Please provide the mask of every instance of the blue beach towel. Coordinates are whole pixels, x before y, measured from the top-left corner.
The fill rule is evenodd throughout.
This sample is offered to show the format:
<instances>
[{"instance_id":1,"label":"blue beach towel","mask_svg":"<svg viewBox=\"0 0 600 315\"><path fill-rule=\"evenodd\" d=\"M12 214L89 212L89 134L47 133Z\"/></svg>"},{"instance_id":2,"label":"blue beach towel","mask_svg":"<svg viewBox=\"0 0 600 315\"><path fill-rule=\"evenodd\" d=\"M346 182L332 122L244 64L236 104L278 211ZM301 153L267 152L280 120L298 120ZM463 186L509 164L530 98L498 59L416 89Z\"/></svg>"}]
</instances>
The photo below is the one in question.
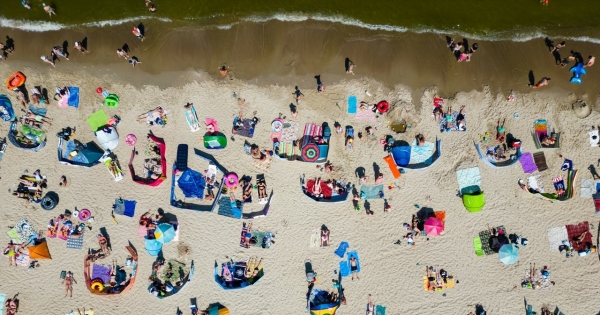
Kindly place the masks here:
<instances>
[{"instance_id":1,"label":"blue beach towel","mask_svg":"<svg viewBox=\"0 0 600 315\"><path fill-rule=\"evenodd\" d=\"M78 108L79 102L79 87L67 87L69 91L70 94L68 99L67 102L70 107L73 107Z\"/></svg>"},{"instance_id":2,"label":"blue beach towel","mask_svg":"<svg viewBox=\"0 0 600 315\"><path fill-rule=\"evenodd\" d=\"M1 314L4 308L4 303L5 305L4 301L6 300L6 294L2 293L0 293L0 312Z\"/></svg>"},{"instance_id":3,"label":"blue beach towel","mask_svg":"<svg viewBox=\"0 0 600 315\"><path fill-rule=\"evenodd\" d=\"M351 268L351 264L350 260L352 256L353 257L357 260L356 261L357 272L361 272L360 260L358 255L356 251L351 251L347 253L347 263L349 268Z\"/></svg>"},{"instance_id":4,"label":"blue beach towel","mask_svg":"<svg viewBox=\"0 0 600 315\"><path fill-rule=\"evenodd\" d=\"M348 265L347 261L340 261L339 266L339 270L340 274L342 277L346 277L350 275L350 269Z\"/></svg>"},{"instance_id":5,"label":"blue beach towel","mask_svg":"<svg viewBox=\"0 0 600 315\"><path fill-rule=\"evenodd\" d=\"M334 253L341 258L343 258L346 251L349 246L348 242L342 241L338 248L336 249Z\"/></svg>"},{"instance_id":6,"label":"blue beach towel","mask_svg":"<svg viewBox=\"0 0 600 315\"><path fill-rule=\"evenodd\" d=\"M361 199L380 199L384 197L383 189L383 185L378 185L376 186L363 186L361 187L360 196Z\"/></svg>"},{"instance_id":7,"label":"blue beach towel","mask_svg":"<svg viewBox=\"0 0 600 315\"><path fill-rule=\"evenodd\" d=\"M45 116L46 116L47 112L47 108L40 107L36 107L36 106L30 104L29 106L29 110L36 115Z\"/></svg>"},{"instance_id":8,"label":"blue beach towel","mask_svg":"<svg viewBox=\"0 0 600 315\"><path fill-rule=\"evenodd\" d=\"M124 211L123 215L130 217L134 217L136 204L137 202L134 200L124 200Z\"/></svg>"},{"instance_id":9,"label":"blue beach towel","mask_svg":"<svg viewBox=\"0 0 600 315\"><path fill-rule=\"evenodd\" d=\"M356 114L357 110L357 100L356 96L353 95L348 97L348 106L347 110L348 114Z\"/></svg>"}]
</instances>

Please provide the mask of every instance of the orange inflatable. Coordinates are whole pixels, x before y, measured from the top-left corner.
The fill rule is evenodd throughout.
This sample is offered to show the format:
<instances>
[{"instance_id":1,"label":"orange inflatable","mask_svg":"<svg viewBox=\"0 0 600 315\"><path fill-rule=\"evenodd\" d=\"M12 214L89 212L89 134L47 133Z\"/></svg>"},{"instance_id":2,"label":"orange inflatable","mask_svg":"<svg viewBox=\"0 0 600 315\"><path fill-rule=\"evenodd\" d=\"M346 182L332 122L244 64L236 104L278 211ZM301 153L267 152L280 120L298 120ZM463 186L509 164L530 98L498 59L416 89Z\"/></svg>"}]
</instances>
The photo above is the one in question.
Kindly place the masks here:
<instances>
[{"instance_id":1,"label":"orange inflatable","mask_svg":"<svg viewBox=\"0 0 600 315\"><path fill-rule=\"evenodd\" d=\"M6 82L6 86L9 90L13 90L21 86L25 83L26 79L25 75L22 72L18 71L9 76Z\"/></svg>"}]
</instances>

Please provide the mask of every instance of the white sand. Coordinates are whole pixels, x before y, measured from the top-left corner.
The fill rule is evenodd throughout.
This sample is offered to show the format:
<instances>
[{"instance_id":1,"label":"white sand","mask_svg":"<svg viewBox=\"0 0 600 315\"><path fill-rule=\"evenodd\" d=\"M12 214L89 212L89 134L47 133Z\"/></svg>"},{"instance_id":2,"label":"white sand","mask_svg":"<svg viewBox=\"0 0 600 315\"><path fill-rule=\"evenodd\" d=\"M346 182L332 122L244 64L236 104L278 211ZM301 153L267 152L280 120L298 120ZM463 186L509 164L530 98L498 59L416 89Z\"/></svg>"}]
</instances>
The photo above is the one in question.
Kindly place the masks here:
<instances>
[{"instance_id":1,"label":"white sand","mask_svg":"<svg viewBox=\"0 0 600 315\"><path fill-rule=\"evenodd\" d=\"M352 124L358 132L368 125L345 114L345 98L354 93L361 101L367 88L373 96L370 101L386 99L396 106L389 117L379 118L377 139L357 141L354 151L344 151L343 136L333 135L329 159L339 168L335 175L355 182L354 170L361 165L373 179L372 163L378 163L390 184L391 174L383 161L384 151L378 139L386 133L386 121L401 116L408 119L411 130L395 137L410 141L420 131L431 141L437 136L443 139L443 156L434 166L424 171L410 171L395 182L401 189L385 192L393 211L383 214L383 201L369 201L376 215L355 212L350 201L340 204L319 204L302 195L298 182L300 175L331 177L318 171L313 164L275 161L266 176L269 187L275 189L274 201L268 216L254 221L254 228L276 232L276 243L269 251L258 248L243 249L238 246L242 221L213 214L175 209L169 206L170 180L155 188L132 183L126 166L131 150L123 141L124 134L135 133L142 144L136 148L142 153L147 126L135 122L136 116L160 104L170 112L166 128L152 128L153 133L166 140L169 173L179 142L201 149L200 133L190 133L181 107L187 102L194 102L199 119L214 117L229 137L232 116L240 110L232 94L233 90L247 100L246 116L250 116L254 110L261 119L252 142L269 146L270 122L280 111L290 118L288 106L293 88L276 86L259 87L236 81L212 81L197 77L186 86L163 90L150 86L141 89L109 83L111 78L22 69L27 76L27 86L41 85L51 92L57 84L81 86L81 108L58 108L55 101L49 107L49 117L54 118L46 148L36 154L9 146L0 167L3 208L0 224L5 228L24 216L38 229L45 229L48 221L66 209L89 208L95 217L94 230L86 235L84 250L66 249L64 240L50 239L49 245L53 260L40 262L41 268L30 271L0 263L0 291L9 295L19 292L21 301L20 314L64 314L77 307L93 307L97 314L174 314L177 306L188 313L189 298L197 296L199 308L217 301L228 307L233 314L306 314L306 285L303 262L309 258L320 277L316 288L331 289L331 280L340 260L333 252L341 240L349 242L351 250L357 250L363 263L359 281L345 278L343 283L348 303L337 314L363 314L368 294L373 294L376 303L387 306L388 314L468 314L478 302L491 314L523 314L524 297L539 310L542 305L557 306L566 314L592 314L598 311L596 302L600 286L594 279L597 268L596 255L566 259L562 254L549 252L547 228L589 220L594 226L594 242L598 223L592 200L580 198L578 187L572 201L552 203L543 201L522 191L517 184L517 178L526 178L519 164L503 169L493 169L478 160L473 143L479 133L494 132L496 120L507 117L506 130L522 140L525 152L536 152L529 132L535 119L545 118L562 133L562 149L545 152L549 170L541 172L546 189L552 192L551 178L560 173L560 153L571 159L581 171L576 182L591 177L586 166L596 163L598 149L589 147L586 133L599 117L596 113L579 121L569 109L574 97L545 89L528 94L517 94L517 100L511 103L487 90L459 93L446 103L456 108L467 104L468 132L441 133L429 114L435 90L426 91L421 99L413 100L409 89L401 86L391 91L369 80L358 80L327 87L327 93L317 95L312 83L300 86L307 98L299 105L300 133L305 122ZM195 260L195 278L178 294L163 300L156 299L146 290L153 260L145 251L142 239L137 238L137 217L147 210L160 208L177 215L181 224L181 242L192 247L186 261ZM118 114L123 119L118 128L122 142L115 151L125 172L125 180L115 183L103 165L87 169L61 165L56 160L57 131L68 125L77 127L77 139L87 141L95 139L84 119L100 107L100 97L93 92L99 85L121 97L120 107L104 110L110 115ZM139 251L139 274L133 289L123 295L111 297L94 296L83 286L83 258L87 248L97 248L94 234L104 225L113 243L113 256L123 262L126 255L124 247L130 240ZM471 240L488 225L504 225L510 233L518 233L529 239L530 245L522 249L518 264L504 266L496 256L475 257ZM223 291L213 280L214 261L222 262L233 255L237 258L253 255L264 258L265 277L254 286L238 291ZM403 234L402 223L409 221L416 204L447 212L446 233L427 242L419 237L415 247L393 245ZM38 206L25 207L7 191L15 188L18 177L27 169L30 174L38 167L49 179L49 188L60 194L60 204L54 211L44 211ZM468 213L457 196L456 168L480 167L487 204L481 213ZM242 150L244 138L237 137L225 150L211 152L223 165L239 174L259 174ZM439 265L461 282L443 294L422 291L422 281L426 265ZM548 290L536 291L520 289L520 282L530 262L549 267L556 285ZM110 217L111 205L116 197L137 200L136 218L117 216L119 224L115 225ZM309 248L310 233L324 224L331 230L331 248ZM72 270L77 281L72 299L65 298L59 275L61 270ZM165 245L165 257L177 257L177 242ZM198 170L206 166L190 152L189 165ZM0 79L17 70L7 64L1 64ZM58 180L64 173L70 180L69 188L58 187ZM6 134L9 125L0 124L0 134ZM255 202L246 211L256 210L260 207ZM514 112L520 112L520 119L512 118ZM137 171L143 156L137 156ZM9 241L3 232L0 241Z\"/></svg>"}]
</instances>

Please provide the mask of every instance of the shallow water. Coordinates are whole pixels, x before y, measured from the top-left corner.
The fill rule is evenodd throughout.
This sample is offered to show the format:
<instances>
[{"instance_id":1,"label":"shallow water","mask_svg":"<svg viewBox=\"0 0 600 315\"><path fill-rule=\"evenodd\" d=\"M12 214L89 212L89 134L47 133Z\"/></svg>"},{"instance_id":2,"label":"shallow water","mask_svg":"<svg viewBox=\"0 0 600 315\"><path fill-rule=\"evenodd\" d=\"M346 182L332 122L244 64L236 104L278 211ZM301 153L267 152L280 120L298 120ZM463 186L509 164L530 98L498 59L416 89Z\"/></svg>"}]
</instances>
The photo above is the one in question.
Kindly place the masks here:
<instances>
[{"instance_id":1,"label":"shallow water","mask_svg":"<svg viewBox=\"0 0 600 315\"><path fill-rule=\"evenodd\" d=\"M431 0L373 0L369 1L355 0L333 0L327 1L305 0L286 1L256 0L201 1L193 0L154 0L159 12L149 13L142 0L111 0L82 2L77 0L57 0L51 2L58 15L51 18L43 11L42 0L30 0L31 10L24 9L18 0L12 0L3 4L0 14L7 19L0 20L0 26L34 30L60 29L66 27L133 23L151 17L174 22L173 27L185 22L200 26L218 26L225 27L244 21L261 21L273 19L296 21L308 19L325 20L375 29L422 32L456 33L474 38L497 40L524 40L547 35L600 42L600 15L585 12L599 12L600 2L591 0L569 1L550 0L550 6L543 6L536 0L506 0L500 1L478 0L455 0L451 1Z\"/></svg>"}]
</instances>

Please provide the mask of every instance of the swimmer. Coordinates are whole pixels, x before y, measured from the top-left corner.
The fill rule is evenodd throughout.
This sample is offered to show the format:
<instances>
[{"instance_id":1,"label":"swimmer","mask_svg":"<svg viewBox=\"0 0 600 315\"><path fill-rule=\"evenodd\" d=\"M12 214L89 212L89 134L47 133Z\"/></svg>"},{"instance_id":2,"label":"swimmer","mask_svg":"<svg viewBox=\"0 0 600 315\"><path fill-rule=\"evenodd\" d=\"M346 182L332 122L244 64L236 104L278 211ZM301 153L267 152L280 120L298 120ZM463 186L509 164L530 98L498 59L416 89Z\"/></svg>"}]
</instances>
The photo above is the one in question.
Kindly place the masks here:
<instances>
[{"instance_id":1,"label":"swimmer","mask_svg":"<svg viewBox=\"0 0 600 315\"><path fill-rule=\"evenodd\" d=\"M222 76L226 76L228 72L228 67L225 65L223 65L218 69L220 73Z\"/></svg>"},{"instance_id":2,"label":"swimmer","mask_svg":"<svg viewBox=\"0 0 600 315\"><path fill-rule=\"evenodd\" d=\"M590 55L588 58L588 62L583 66L585 67L589 67L593 66L593 65L595 62L595 57L594 57Z\"/></svg>"},{"instance_id":3,"label":"swimmer","mask_svg":"<svg viewBox=\"0 0 600 315\"><path fill-rule=\"evenodd\" d=\"M355 65L349 58L345 58L345 66L346 74L350 74L354 75L353 69Z\"/></svg>"},{"instance_id":4,"label":"swimmer","mask_svg":"<svg viewBox=\"0 0 600 315\"><path fill-rule=\"evenodd\" d=\"M46 3L42 3L42 5L46 13L48 13L51 18L53 13L55 16L56 14L54 8L50 7L51 6L44 4Z\"/></svg>"},{"instance_id":5,"label":"swimmer","mask_svg":"<svg viewBox=\"0 0 600 315\"><path fill-rule=\"evenodd\" d=\"M533 84L529 84L527 85L533 88L541 88L543 86L548 85L551 78L547 77L543 77L538 83L534 85Z\"/></svg>"},{"instance_id":6,"label":"swimmer","mask_svg":"<svg viewBox=\"0 0 600 315\"><path fill-rule=\"evenodd\" d=\"M152 3L149 8L149 11L154 13L155 12L158 10L156 8Z\"/></svg>"},{"instance_id":7,"label":"swimmer","mask_svg":"<svg viewBox=\"0 0 600 315\"><path fill-rule=\"evenodd\" d=\"M138 61L137 57L134 56L130 58L128 62L129 62L134 68L137 63L142 63Z\"/></svg>"}]
</instances>

